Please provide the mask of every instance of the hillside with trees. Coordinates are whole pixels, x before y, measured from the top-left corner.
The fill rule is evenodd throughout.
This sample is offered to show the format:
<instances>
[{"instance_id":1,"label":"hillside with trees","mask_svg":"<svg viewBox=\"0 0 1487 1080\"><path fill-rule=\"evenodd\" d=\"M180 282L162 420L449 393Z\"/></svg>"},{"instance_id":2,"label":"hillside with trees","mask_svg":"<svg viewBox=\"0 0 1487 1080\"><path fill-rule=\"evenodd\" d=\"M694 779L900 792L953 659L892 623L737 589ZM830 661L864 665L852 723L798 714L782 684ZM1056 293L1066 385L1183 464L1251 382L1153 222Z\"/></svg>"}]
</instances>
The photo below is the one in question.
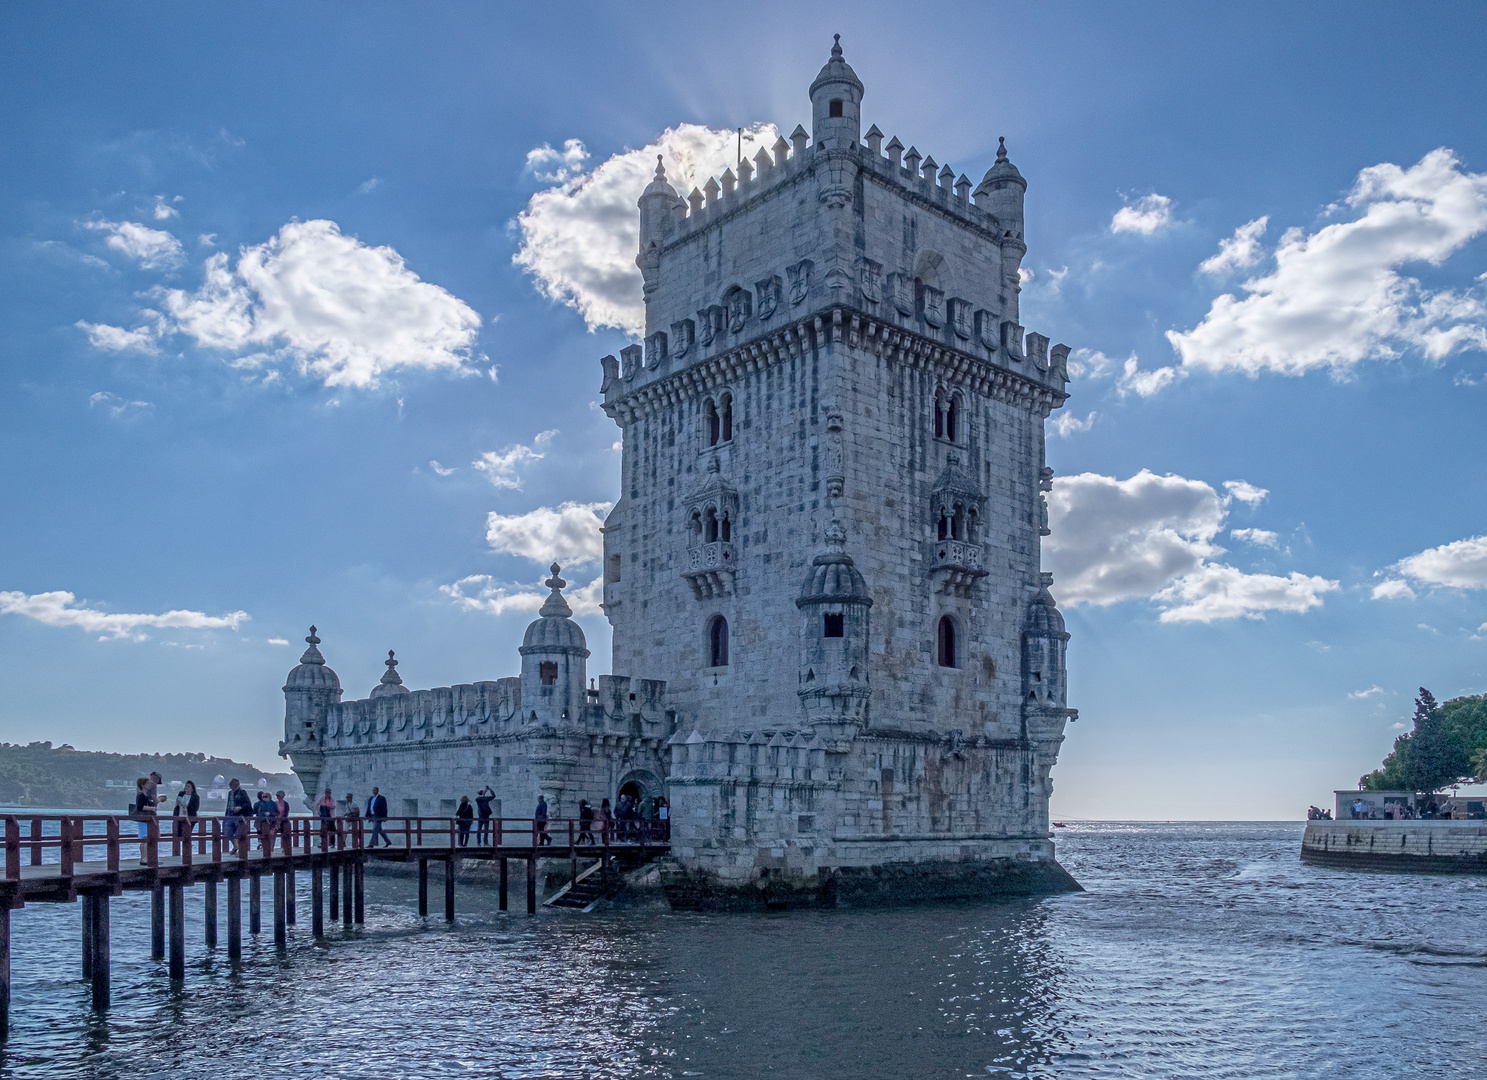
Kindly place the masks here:
<instances>
[{"instance_id":1,"label":"hillside with trees","mask_svg":"<svg viewBox=\"0 0 1487 1080\"><path fill-rule=\"evenodd\" d=\"M1422 686L1415 708L1413 730L1400 735L1380 768L1360 778L1360 788L1366 790L1397 790L1432 792L1459 782L1487 781L1487 695L1456 698L1439 704L1430 692Z\"/></svg>"},{"instance_id":2,"label":"hillside with trees","mask_svg":"<svg viewBox=\"0 0 1487 1080\"><path fill-rule=\"evenodd\" d=\"M0 806L123 812L134 798L136 779L157 770L167 782L160 792L174 794L180 781L193 780L203 798L203 812L214 809L205 798L217 775L237 779L251 791L263 780L270 790L284 789L293 799L303 790L293 773L267 773L251 765L201 754L130 755L80 751L66 744L55 748L49 741L18 744L0 743Z\"/></svg>"}]
</instances>

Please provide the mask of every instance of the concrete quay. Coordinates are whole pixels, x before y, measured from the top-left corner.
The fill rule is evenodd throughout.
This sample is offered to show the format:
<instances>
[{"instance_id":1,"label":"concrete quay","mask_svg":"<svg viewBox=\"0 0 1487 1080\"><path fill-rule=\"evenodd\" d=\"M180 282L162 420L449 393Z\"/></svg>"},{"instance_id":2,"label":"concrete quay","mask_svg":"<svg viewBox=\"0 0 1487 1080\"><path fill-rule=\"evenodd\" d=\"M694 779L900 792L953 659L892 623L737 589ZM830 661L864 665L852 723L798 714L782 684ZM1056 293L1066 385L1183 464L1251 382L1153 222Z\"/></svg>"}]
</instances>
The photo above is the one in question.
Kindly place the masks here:
<instances>
[{"instance_id":1,"label":"concrete quay","mask_svg":"<svg viewBox=\"0 0 1487 1080\"><path fill-rule=\"evenodd\" d=\"M1418 873L1487 874L1487 820L1351 820L1329 821L1308 821L1302 844L1300 859L1306 863L1350 869Z\"/></svg>"}]
</instances>

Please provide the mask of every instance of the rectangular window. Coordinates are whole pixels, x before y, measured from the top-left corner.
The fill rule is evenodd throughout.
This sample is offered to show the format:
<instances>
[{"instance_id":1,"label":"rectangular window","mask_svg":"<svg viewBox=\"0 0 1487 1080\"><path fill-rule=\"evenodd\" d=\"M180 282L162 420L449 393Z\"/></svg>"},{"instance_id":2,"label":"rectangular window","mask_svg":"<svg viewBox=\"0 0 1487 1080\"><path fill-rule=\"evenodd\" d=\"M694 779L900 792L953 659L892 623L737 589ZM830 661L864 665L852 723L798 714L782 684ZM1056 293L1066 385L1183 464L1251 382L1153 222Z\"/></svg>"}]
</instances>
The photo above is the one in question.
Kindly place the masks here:
<instances>
[{"instance_id":1,"label":"rectangular window","mask_svg":"<svg viewBox=\"0 0 1487 1080\"><path fill-rule=\"evenodd\" d=\"M883 768L880 773L880 790L882 795L891 795L894 791L894 770L891 768Z\"/></svg>"},{"instance_id":2,"label":"rectangular window","mask_svg":"<svg viewBox=\"0 0 1487 1080\"><path fill-rule=\"evenodd\" d=\"M609 579L611 583L618 583L621 579L621 566L622 558L621 554L616 553L609 556Z\"/></svg>"},{"instance_id":3,"label":"rectangular window","mask_svg":"<svg viewBox=\"0 0 1487 1080\"><path fill-rule=\"evenodd\" d=\"M829 103L829 118L841 118L843 115L843 102L839 99L832 99Z\"/></svg>"},{"instance_id":4,"label":"rectangular window","mask_svg":"<svg viewBox=\"0 0 1487 1080\"><path fill-rule=\"evenodd\" d=\"M797 823L798 833L809 833L815 830L814 814L799 814Z\"/></svg>"},{"instance_id":5,"label":"rectangular window","mask_svg":"<svg viewBox=\"0 0 1487 1080\"><path fill-rule=\"evenodd\" d=\"M844 615L840 613L825 613L823 636L830 638L840 638L844 636Z\"/></svg>"},{"instance_id":6,"label":"rectangular window","mask_svg":"<svg viewBox=\"0 0 1487 1080\"><path fill-rule=\"evenodd\" d=\"M544 685L552 685L556 682L558 671L556 662L548 661L539 662L539 672L540 682Z\"/></svg>"}]
</instances>

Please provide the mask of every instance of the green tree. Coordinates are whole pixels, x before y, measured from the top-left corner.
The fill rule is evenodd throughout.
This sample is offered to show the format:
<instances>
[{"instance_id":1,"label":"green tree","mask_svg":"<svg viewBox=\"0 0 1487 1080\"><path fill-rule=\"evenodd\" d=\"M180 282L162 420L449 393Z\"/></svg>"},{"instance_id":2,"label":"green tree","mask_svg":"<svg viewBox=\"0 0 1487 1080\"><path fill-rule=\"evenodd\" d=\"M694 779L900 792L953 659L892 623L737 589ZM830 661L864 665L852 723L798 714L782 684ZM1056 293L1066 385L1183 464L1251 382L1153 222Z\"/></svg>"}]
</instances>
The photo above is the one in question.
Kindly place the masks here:
<instances>
[{"instance_id":1,"label":"green tree","mask_svg":"<svg viewBox=\"0 0 1487 1080\"><path fill-rule=\"evenodd\" d=\"M1458 698L1439 705L1428 690L1422 687L1415 703L1413 730L1398 737L1391 752L1384 760L1382 768L1360 778L1360 788L1370 790L1395 790L1434 791L1482 772L1476 761L1476 751L1487 750L1487 696Z\"/></svg>"}]
</instances>

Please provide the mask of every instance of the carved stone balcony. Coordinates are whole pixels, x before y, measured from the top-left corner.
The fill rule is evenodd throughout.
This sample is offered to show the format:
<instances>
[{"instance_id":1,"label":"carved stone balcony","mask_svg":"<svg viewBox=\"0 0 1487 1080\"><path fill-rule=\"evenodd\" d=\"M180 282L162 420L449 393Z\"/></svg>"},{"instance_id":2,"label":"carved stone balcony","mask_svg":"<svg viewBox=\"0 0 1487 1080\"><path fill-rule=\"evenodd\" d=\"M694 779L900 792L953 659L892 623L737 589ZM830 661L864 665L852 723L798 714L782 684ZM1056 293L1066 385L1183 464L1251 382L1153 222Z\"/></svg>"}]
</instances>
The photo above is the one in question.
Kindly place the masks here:
<instances>
[{"instance_id":1,"label":"carved stone balcony","mask_svg":"<svg viewBox=\"0 0 1487 1080\"><path fill-rule=\"evenodd\" d=\"M978 579L987 575L985 550L982 544L962 540L947 539L934 542L930 555L930 569L932 578L940 590L948 595L969 597Z\"/></svg>"},{"instance_id":2,"label":"carved stone balcony","mask_svg":"<svg viewBox=\"0 0 1487 1080\"><path fill-rule=\"evenodd\" d=\"M732 595L736 555L733 543L726 541L699 544L690 548L688 552L688 565L682 575L688 582L698 600L716 596Z\"/></svg>"}]
</instances>

